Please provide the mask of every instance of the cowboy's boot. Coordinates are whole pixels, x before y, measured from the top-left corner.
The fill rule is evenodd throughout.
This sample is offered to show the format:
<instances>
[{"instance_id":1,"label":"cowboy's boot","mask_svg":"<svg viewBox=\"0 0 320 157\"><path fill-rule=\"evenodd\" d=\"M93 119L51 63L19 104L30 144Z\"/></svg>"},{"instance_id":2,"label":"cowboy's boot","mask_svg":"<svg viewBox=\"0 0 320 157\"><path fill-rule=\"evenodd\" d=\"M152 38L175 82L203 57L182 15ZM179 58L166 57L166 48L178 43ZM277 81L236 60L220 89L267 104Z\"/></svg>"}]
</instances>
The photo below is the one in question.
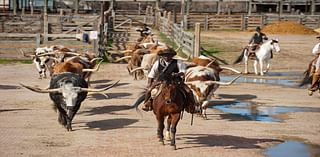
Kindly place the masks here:
<instances>
[{"instance_id":1,"label":"cowboy's boot","mask_svg":"<svg viewBox=\"0 0 320 157\"><path fill-rule=\"evenodd\" d=\"M312 82L311 87L307 90L310 90L308 92L309 96L311 96L315 90L316 91L319 87L318 86L318 82L320 78L320 74L318 73L314 73L312 77Z\"/></svg>"},{"instance_id":2,"label":"cowboy's boot","mask_svg":"<svg viewBox=\"0 0 320 157\"><path fill-rule=\"evenodd\" d=\"M142 105L142 110L147 111L151 111L152 109L152 104L151 91L148 91L145 96L145 100L143 106Z\"/></svg>"}]
</instances>

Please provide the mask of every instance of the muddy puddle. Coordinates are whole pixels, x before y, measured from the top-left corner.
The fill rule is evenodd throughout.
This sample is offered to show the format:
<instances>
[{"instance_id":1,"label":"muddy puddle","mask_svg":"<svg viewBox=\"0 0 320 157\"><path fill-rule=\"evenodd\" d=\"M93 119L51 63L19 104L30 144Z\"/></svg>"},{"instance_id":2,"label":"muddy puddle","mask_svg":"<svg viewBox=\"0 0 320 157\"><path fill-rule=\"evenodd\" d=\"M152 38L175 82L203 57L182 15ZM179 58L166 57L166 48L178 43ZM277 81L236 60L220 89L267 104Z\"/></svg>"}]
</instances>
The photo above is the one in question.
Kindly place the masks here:
<instances>
[{"instance_id":1,"label":"muddy puddle","mask_svg":"<svg viewBox=\"0 0 320 157\"><path fill-rule=\"evenodd\" d=\"M320 156L320 146L316 146L307 144L302 142L296 141L285 141L285 142L278 144L267 149L266 148L265 155L266 155L270 157L316 157Z\"/></svg>"},{"instance_id":2,"label":"muddy puddle","mask_svg":"<svg viewBox=\"0 0 320 157\"><path fill-rule=\"evenodd\" d=\"M279 114L297 112L320 112L320 108L300 107L295 107L275 106L261 106L247 102L243 102L237 101L232 103L213 105L215 106L211 106L211 108L217 109L226 113L232 114L248 120L260 121L271 122L281 122L286 119L284 119L280 118Z\"/></svg>"},{"instance_id":3,"label":"muddy puddle","mask_svg":"<svg viewBox=\"0 0 320 157\"><path fill-rule=\"evenodd\" d=\"M245 83L250 83L269 84L285 86L300 88L298 85L299 85L303 77L303 73L301 72L269 72L262 76L258 76L251 74L248 75L244 75L237 80L236 82ZM221 75L221 80L226 81L230 81L235 77L233 76L229 76Z\"/></svg>"}]
</instances>

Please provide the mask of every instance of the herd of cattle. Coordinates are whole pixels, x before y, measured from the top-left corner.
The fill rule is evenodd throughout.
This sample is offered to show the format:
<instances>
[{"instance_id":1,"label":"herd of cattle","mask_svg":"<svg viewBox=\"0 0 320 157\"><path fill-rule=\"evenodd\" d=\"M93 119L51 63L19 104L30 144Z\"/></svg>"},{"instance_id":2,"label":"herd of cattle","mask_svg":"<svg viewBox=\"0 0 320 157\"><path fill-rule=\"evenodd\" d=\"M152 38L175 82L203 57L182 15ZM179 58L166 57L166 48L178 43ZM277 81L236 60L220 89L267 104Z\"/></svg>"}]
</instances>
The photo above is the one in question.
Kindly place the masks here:
<instances>
[{"instance_id":1,"label":"herd of cattle","mask_svg":"<svg viewBox=\"0 0 320 157\"><path fill-rule=\"evenodd\" d=\"M229 67L224 67L219 65L219 61L216 57L210 56L205 56L193 57L190 62L190 57L186 59L181 57L175 56L175 59L179 59L184 61L188 65L185 74L185 83L190 87L193 92L196 99L201 106L202 117L206 117L206 109L208 106L214 95L214 93L220 85L231 85L234 81L240 77L240 75L235 78L229 82L221 82L219 75L220 72L225 69L230 70L238 74L242 73L238 71ZM161 51L169 48L166 44L159 42L154 39L152 35L147 35L144 39L128 45L126 50L119 52L124 54L124 56L114 62L126 60L128 65L127 64L127 69L130 75L134 76L134 80L141 79L145 78L152 66L158 58L157 54ZM176 49L176 51L181 48L180 47Z\"/></svg>"},{"instance_id":2,"label":"herd of cattle","mask_svg":"<svg viewBox=\"0 0 320 157\"><path fill-rule=\"evenodd\" d=\"M49 87L44 89L21 84L24 87L35 92L45 93L49 93L51 99L54 103L59 112L59 116L58 120L68 131L72 131L71 123L74 116L79 109L82 101L86 98L88 92L102 92L115 86L119 81L111 85L101 89L88 88L91 74L99 69L102 59L97 56L93 53L87 52L82 52L80 53L75 50L59 45L37 48L33 54L26 54L25 52L21 51L24 56L32 57L34 63L39 73L39 79L46 78L46 73L49 72L51 78ZM220 85L231 85L240 75L229 82L221 82L220 80L219 73L225 69L240 74L240 72L231 68L220 66L217 59L211 56L202 56L198 57L194 57L191 62L190 60L177 57L176 59L182 59L188 65L185 74L185 82L193 92L195 98L200 106L202 116L206 118L206 109L214 96L214 94ZM119 52L124 56L114 62L119 62L125 60L127 63L127 69L130 75L132 75L135 80L144 78L151 68L153 64L158 58L158 53L162 50L170 48L166 44L155 41L151 34L139 42L128 44L126 50Z\"/></svg>"}]
</instances>

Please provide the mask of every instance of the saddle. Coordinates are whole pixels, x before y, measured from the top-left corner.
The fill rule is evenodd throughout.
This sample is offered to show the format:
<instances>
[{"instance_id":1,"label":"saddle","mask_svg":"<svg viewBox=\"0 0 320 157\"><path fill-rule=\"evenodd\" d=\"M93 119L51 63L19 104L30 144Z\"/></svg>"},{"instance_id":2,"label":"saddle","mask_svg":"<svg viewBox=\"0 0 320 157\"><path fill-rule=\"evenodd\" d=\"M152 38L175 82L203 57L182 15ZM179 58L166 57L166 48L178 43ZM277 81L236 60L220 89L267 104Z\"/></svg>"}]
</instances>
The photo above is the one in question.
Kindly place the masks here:
<instances>
[{"instance_id":1,"label":"saddle","mask_svg":"<svg viewBox=\"0 0 320 157\"><path fill-rule=\"evenodd\" d=\"M250 59L255 60L256 58L256 53L255 55L256 49L257 51L260 47L260 45L258 44L251 44L247 46L248 52L249 52L248 57Z\"/></svg>"}]
</instances>

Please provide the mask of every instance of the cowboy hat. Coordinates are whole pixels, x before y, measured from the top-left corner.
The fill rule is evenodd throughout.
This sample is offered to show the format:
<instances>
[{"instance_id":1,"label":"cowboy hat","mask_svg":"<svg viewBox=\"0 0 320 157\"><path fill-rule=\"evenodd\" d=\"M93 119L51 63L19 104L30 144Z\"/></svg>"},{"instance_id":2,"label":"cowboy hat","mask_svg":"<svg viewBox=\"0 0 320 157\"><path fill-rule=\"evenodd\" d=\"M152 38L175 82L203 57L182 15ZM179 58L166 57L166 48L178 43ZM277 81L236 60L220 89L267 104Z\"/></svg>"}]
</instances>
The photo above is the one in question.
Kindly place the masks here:
<instances>
[{"instance_id":1,"label":"cowboy hat","mask_svg":"<svg viewBox=\"0 0 320 157\"><path fill-rule=\"evenodd\" d=\"M170 48L167 49L162 50L161 49L158 53L159 56L170 55L175 56L177 54L174 49Z\"/></svg>"},{"instance_id":2,"label":"cowboy hat","mask_svg":"<svg viewBox=\"0 0 320 157\"><path fill-rule=\"evenodd\" d=\"M256 31L261 31L261 29L258 25L256 28Z\"/></svg>"}]
</instances>

